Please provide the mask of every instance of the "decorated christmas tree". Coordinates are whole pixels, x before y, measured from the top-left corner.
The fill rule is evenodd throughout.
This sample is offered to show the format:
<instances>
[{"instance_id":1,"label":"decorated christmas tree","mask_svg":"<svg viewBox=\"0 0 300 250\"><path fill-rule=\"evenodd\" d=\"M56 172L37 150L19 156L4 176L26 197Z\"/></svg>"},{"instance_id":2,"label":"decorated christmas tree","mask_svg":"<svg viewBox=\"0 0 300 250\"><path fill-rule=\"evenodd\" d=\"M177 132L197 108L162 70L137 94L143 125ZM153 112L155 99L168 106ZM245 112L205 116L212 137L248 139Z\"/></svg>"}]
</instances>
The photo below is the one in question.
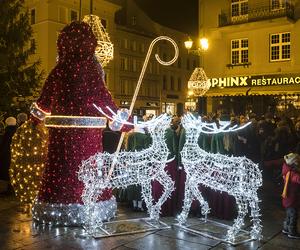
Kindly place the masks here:
<instances>
[{"instance_id":1,"label":"decorated christmas tree","mask_svg":"<svg viewBox=\"0 0 300 250\"><path fill-rule=\"evenodd\" d=\"M9 111L14 97L23 96L31 96L40 82L42 75L38 68L40 62L39 60L33 61L31 57L35 52L36 47L33 37L32 38L33 32L30 22L29 13L27 9L23 6L25 0L1 0L0 3L0 97L0 110L5 111Z\"/></svg>"}]
</instances>

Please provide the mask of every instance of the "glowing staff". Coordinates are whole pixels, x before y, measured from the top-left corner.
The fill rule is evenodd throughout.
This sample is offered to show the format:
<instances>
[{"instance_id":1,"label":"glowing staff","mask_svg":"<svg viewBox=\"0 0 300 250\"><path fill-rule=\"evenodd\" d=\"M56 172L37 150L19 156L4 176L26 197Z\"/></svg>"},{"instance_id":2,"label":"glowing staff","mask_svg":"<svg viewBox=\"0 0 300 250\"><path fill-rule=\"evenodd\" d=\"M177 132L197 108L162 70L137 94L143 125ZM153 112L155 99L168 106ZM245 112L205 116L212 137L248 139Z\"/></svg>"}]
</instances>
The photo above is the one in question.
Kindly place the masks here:
<instances>
[{"instance_id":1,"label":"glowing staff","mask_svg":"<svg viewBox=\"0 0 300 250\"><path fill-rule=\"evenodd\" d=\"M166 40L170 42L174 47L175 51L175 55L174 56L171 60L166 62L161 60L158 54L155 54L155 57L158 62L163 65L167 66L171 65L176 61L178 57L179 51L178 47L175 41L169 37L165 36L159 36L152 41L148 49L148 51L141 71L135 91L132 100L129 110L129 116L132 113L138 93L145 73L153 48L156 43L161 40ZM120 151L121 147L125 134L126 133L122 132L118 145L116 150L115 155L118 155L119 151ZM109 172L108 177L109 178L110 178L114 169L114 161Z\"/></svg>"}]
</instances>

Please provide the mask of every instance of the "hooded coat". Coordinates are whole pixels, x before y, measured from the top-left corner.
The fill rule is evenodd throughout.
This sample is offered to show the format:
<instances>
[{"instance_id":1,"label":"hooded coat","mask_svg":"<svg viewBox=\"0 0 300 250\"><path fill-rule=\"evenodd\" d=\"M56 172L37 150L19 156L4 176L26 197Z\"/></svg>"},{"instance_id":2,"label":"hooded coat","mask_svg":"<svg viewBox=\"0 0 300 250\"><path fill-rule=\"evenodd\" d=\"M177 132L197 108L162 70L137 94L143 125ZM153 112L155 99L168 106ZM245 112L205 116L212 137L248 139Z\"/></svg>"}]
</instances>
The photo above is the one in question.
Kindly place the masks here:
<instances>
[{"instance_id":1,"label":"hooded coat","mask_svg":"<svg viewBox=\"0 0 300 250\"><path fill-rule=\"evenodd\" d=\"M112 110L116 111L117 107L113 101L111 96L104 83L104 73L101 66L95 58L94 53L97 43L97 41L89 25L82 22L73 22L63 29L60 34L57 43L59 59L55 67L49 75L44 85L41 95L36 103L39 109L46 113L51 113L51 115L68 116L93 116L91 117L101 116L93 105L94 103L108 113L106 106L109 106ZM103 151L102 142L102 128L81 128L83 127L67 128L59 126L49 128L49 143L47 160L40 190L39 191L38 200L42 202L67 204L74 203L82 203L81 197L83 189L83 183L78 180L78 169L82 161L87 159L96 153ZM112 194L110 189L104 192L100 200L107 200L111 198Z\"/></svg>"}]
</instances>

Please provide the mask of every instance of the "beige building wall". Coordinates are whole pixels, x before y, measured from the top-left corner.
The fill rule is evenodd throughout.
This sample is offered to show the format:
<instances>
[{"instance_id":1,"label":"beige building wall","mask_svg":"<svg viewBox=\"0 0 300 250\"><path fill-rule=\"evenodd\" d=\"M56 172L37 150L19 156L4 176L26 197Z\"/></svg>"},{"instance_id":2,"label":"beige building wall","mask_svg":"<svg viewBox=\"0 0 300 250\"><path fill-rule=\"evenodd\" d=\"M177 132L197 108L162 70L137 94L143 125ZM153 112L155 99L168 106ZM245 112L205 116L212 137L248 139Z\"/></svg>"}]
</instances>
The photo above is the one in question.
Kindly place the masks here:
<instances>
[{"instance_id":1,"label":"beige building wall","mask_svg":"<svg viewBox=\"0 0 300 250\"><path fill-rule=\"evenodd\" d=\"M77 19L79 19L79 8L80 4L79 0L53 0L49 1L41 0L26 0L25 3L29 10L35 9L35 22L32 26L34 31L34 37L37 47L36 54L36 58L40 58L42 62L41 68L45 71L45 76L47 76L54 67L56 62L57 53L56 42L59 33L64 26L72 21L71 16L72 11L77 13ZM93 13L106 21L107 27L107 31L109 34L112 41L114 40L115 33L114 13L121 7L110 2L102 0L93 1ZM90 1L82 1L81 12L82 12L81 17L90 13ZM107 75L107 84L113 81L109 77L114 74L114 70L109 64L106 69Z\"/></svg>"},{"instance_id":2,"label":"beige building wall","mask_svg":"<svg viewBox=\"0 0 300 250\"><path fill-rule=\"evenodd\" d=\"M158 53L163 60L170 60L174 54L174 50L171 44L161 42L155 47L146 71L135 107L141 113L148 112L158 114L162 111L170 111L174 114L184 111L184 105L187 94L187 82L194 68L199 64L198 57L188 55L186 50L183 45L188 35L160 25L149 18L133 1L121 0L94 0L92 13L98 16L106 22L106 29L114 46L114 59L104 68L106 75L106 83L114 99L119 106L128 107L131 101L149 45L154 38L161 35L166 35L174 39L178 45L180 50L179 63L178 61L171 66L163 66L158 64L154 57L154 53ZM37 48L36 53L33 59L40 58L42 63L41 67L45 72L45 78L55 66L57 54L56 43L60 30L67 24L71 22L74 15L79 19L80 0L26 0L25 3L33 17L32 25L34 32L34 37ZM85 15L90 13L90 1L82 1L81 10L81 19ZM167 108L172 105L171 109Z\"/></svg>"},{"instance_id":3,"label":"beige building wall","mask_svg":"<svg viewBox=\"0 0 300 250\"><path fill-rule=\"evenodd\" d=\"M271 12L271 1L267 0L260 1L256 0L248 0L249 14L255 10L261 11L255 20L244 20L238 24L230 23L227 25L220 25L219 21L226 15L231 15L231 0L199 0L199 34L208 38L210 46L204 57L204 68L209 78L219 78L241 76L270 75L281 75L298 74L300 77L300 23L299 19L300 13L300 1L282 1L283 4L289 2L294 10L293 18L289 18L288 14L280 16L269 16ZM291 45L290 59L285 61L270 61L270 38L271 34L290 32L291 36L290 46ZM236 66L231 64L231 40L248 38L248 43L249 60L248 64ZM213 95L215 90L211 89L208 93L208 96ZM268 92L266 87L260 91ZM296 87L287 94L292 94ZM298 89L300 94L300 85L298 85ZM288 4L284 8L290 8ZM234 89L232 94L226 93L234 96ZM220 95L220 89L217 94ZM210 99L207 103L211 103Z\"/></svg>"}]
</instances>

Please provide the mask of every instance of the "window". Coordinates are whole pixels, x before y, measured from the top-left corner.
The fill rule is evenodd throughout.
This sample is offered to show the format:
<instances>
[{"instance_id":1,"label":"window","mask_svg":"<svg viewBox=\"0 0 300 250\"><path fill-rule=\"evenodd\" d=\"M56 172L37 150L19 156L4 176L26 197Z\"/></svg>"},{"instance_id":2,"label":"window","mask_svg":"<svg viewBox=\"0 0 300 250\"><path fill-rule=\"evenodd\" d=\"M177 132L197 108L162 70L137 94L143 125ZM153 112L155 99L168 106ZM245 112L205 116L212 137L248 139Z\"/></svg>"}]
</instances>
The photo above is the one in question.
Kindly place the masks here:
<instances>
[{"instance_id":1,"label":"window","mask_svg":"<svg viewBox=\"0 0 300 250\"><path fill-rule=\"evenodd\" d=\"M174 78L172 75L170 78L170 89L173 90L174 90Z\"/></svg>"},{"instance_id":2,"label":"window","mask_svg":"<svg viewBox=\"0 0 300 250\"><path fill-rule=\"evenodd\" d=\"M136 16L132 16L131 23L134 27L136 24Z\"/></svg>"},{"instance_id":3,"label":"window","mask_svg":"<svg viewBox=\"0 0 300 250\"><path fill-rule=\"evenodd\" d=\"M288 1L286 0L271 0L271 10L278 10L286 8L286 5Z\"/></svg>"},{"instance_id":4,"label":"window","mask_svg":"<svg viewBox=\"0 0 300 250\"><path fill-rule=\"evenodd\" d=\"M134 39L131 43L131 49L134 51L138 50L137 49L137 45L135 40Z\"/></svg>"},{"instance_id":5,"label":"window","mask_svg":"<svg viewBox=\"0 0 300 250\"><path fill-rule=\"evenodd\" d=\"M35 39L30 39L30 48L33 48L34 54L36 50L36 46Z\"/></svg>"},{"instance_id":6,"label":"window","mask_svg":"<svg viewBox=\"0 0 300 250\"><path fill-rule=\"evenodd\" d=\"M237 39L231 41L231 64L234 65L239 64L243 64L248 63L248 39Z\"/></svg>"},{"instance_id":7,"label":"window","mask_svg":"<svg viewBox=\"0 0 300 250\"><path fill-rule=\"evenodd\" d=\"M186 69L189 70L190 68L190 61L191 60L187 59L187 62L186 67L187 65Z\"/></svg>"},{"instance_id":8,"label":"window","mask_svg":"<svg viewBox=\"0 0 300 250\"><path fill-rule=\"evenodd\" d=\"M287 32L285 33L271 34L270 39L270 61L279 61L290 60L290 49L291 45L290 38L290 32Z\"/></svg>"},{"instance_id":9,"label":"window","mask_svg":"<svg viewBox=\"0 0 300 250\"><path fill-rule=\"evenodd\" d=\"M122 71L128 70L128 58L124 57L121 57L120 61L121 59L121 70L124 70Z\"/></svg>"},{"instance_id":10,"label":"window","mask_svg":"<svg viewBox=\"0 0 300 250\"><path fill-rule=\"evenodd\" d=\"M163 79L163 90L167 90L167 78L164 74Z\"/></svg>"},{"instance_id":11,"label":"window","mask_svg":"<svg viewBox=\"0 0 300 250\"><path fill-rule=\"evenodd\" d=\"M127 40L126 38L122 40L123 42L122 46L124 49L128 49L128 38Z\"/></svg>"},{"instance_id":12,"label":"window","mask_svg":"<svg viewBox=\"0 0 300 250\"><path fill-rule=\"evenodd\" d=\"M242 19L247 18L248 14L248 0L231 0L231 16L233 21L236 20L240 20L242 17Z\"/></svg>"},{"instance_id":13,"label":"window","mask_svg":"<svg viewBox=\"0 0 300 250\"><path fill-rule=\"evenodd\" d=\"M196 60L193 60L193 68L196 68L197 67L197 63Z\"/></svg>"},{"instance_id":14,"label":"window","mask_svg":"<svg viewBox=\"0 0 300 250\"><path fill-rule=\"evenodd\" d=\"M30 12L30 22L31 24L35 24L36 22L36 10L35 9L31 9Z\"/></svg>"},{"instance_id":15,"label":"window","mask_svg":"<svg viewBox=\"0 0 300 250\"><path fill-rule=\"evenodd\" d=\"M104 28L106 29L107 27L107 23L106 19L101 19L101 23Z\"/></svg>"},{"instance_id":16,"label":"window","mask_svg":"<svg viewBox=\"0 0 300 250\"><path fill-rule=\"evenodd\" d=\"M62 23L67 23L67 8L63 7L59 7L59 22Z\"/></svg>"},{"instance_id":17,"label":"window","mask_svg":"<svg viewBox=\"0 0 300 250\"><path fill-rule=\"evenodd\" d=\"M140 52L143 53L145 52L145 45L146 44L142 43L140 45Z\"/></svg>"},{"instance_id":18,"label":"window","mask_svg":"<svg viewBox=\"0 0 300 250\"><path fill-rule=\"evenodd\" d=\"M178 78L178 89L177 87L178 91L180 91L182 90L182 87L181 78Z\"/></svg>"},{"instance_id":19,"label":"window","mask_svg":"<svg viewBox=\"0 0 300 250\"><path fill-rule=\"evenodd\" d=\"M178 68L181 68L181 59L182 58L178 57L177 64L178 64Z\"/></svg>"},{"instance_id":20,"label":"window","mask_svg":"<svg viewBox=\"0 0 300 250\"><path fill-rule=\"evenodd\" d=\"M70 10L70 21L72 22L73 21L77 21L78 19L78 12L74 10Z\"/></svg>"},{"instance_id":21,"label":"window","mask_svg":"<svg viewBox=\"0 0 300 250\"><path fill-rule=\"evenodd\" d=\"M137 60L136 59L132 59L132 71L135 72L137 71Z\"/></svg>"}]
</instances>

